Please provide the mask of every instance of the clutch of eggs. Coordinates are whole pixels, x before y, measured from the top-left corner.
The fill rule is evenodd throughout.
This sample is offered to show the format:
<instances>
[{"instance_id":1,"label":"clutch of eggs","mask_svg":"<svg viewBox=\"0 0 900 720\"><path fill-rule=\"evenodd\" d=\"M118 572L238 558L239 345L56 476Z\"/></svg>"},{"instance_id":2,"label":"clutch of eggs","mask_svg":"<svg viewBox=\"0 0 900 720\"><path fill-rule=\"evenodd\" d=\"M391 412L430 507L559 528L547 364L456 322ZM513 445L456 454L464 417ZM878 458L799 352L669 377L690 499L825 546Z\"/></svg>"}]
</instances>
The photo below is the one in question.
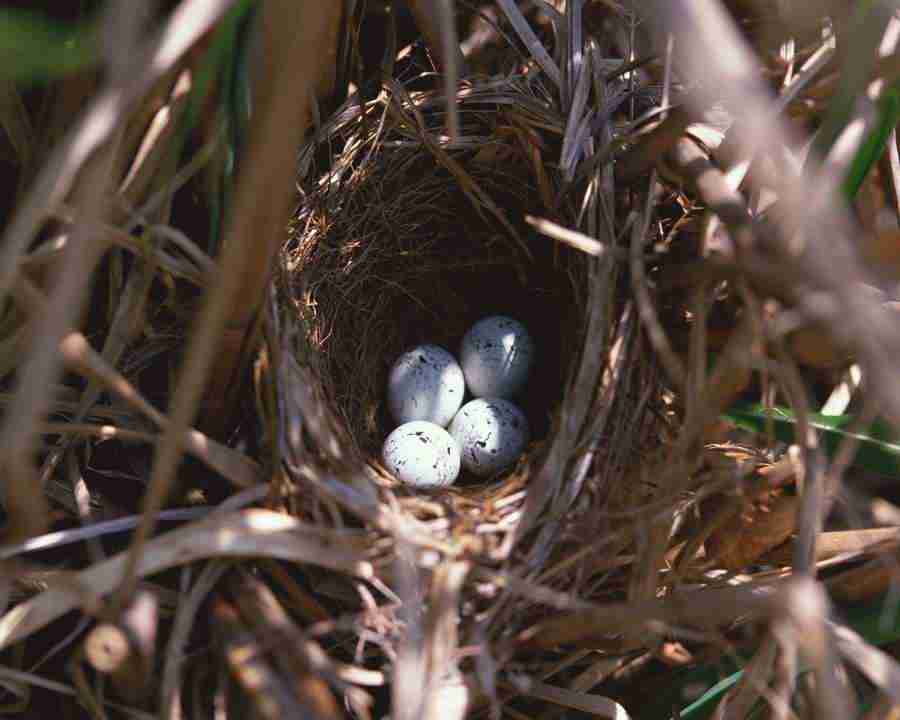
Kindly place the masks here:
<instances>
[{"instance_id":1,"label":"clutch of eggs","mask_svg":"<svg viewBox=\"0 0 900 720\"><path fill-rule=\"evenodd\" d=\"M447 350L432 344L419 345L402 354L393 365L389 375L387 396L389 413L399 425L384 441L382 455L385 465L398 480L417 487L442 487L455 482L461 466L479 477L490 477L512 465L530 440L528 422L521 410L509 400L523 392L533 363L534 344L524 325L510 317L496 315L484 318L471 327L462 340L459 363ZM467 388L476 399L462 405Z\"/></svg>"}]
</instances>

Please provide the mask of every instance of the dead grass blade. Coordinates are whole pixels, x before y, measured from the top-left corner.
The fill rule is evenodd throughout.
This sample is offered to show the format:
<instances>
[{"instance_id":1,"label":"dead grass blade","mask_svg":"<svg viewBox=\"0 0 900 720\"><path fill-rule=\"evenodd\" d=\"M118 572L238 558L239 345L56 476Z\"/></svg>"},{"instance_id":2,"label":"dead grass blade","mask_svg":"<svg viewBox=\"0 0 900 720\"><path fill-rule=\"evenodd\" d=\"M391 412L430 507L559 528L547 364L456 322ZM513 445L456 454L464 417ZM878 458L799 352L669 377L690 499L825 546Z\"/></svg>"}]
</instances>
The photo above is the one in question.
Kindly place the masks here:
<instances>
[{"instance_id":1,"label":"dead grass blade","mask_svg":"<svg viewBox=\"0 0 900 720\"><path fill-rule=\"evenodd\" d=\"M815 560L819 562L838 557L852 557L870 553L877 553L881 551L888 551L900 545L900 528L894 527L855 530L823 532L817 538ZM785 564L790 564L791 556L790 548L786 545L776 548L766 556L769 561Z\"/></svg>"},{"instance_id":2,"label":"dead grass blade","mask_svg":"<svg viewBox=\"0 0 900 720\"><path fill-rule=\"evenodd\" d=\"M391 687L391 703L392 713L399 720L414 720L423 716L429 697L437 688L429 685L429 673L423 613L425 590L423 586L426 576L418 570L415 560L414 548L402 538L398 538L395 562L395 586L402 602L402 618L405 627L402 640L399 645L394 663L394 680Z\"/></svg>"},{"instance_id":3,"label":"dead grass blade","mask_svg":"<svg viewBox=\"0 0 900 720\"><path fill-rule=\"evenodd\" d=\"M156 410L125 378L104 362L101 356L90 348L82 335L73 333L66 337L61 345L61 351L70 367L86 377L94 379L104 387L114 392L149 419L163 431L170 425L170 420ZM257 484L261 479L259 466L247 456L220 443L191 427L185 431L182 442L185 450L196 457L238 487L247 488ZM123 437L127 437L129 433L125 431L118 433Z\"/></svg>"},{"instance_id":4,"label":"dead grass blade","mask_svg":"<svg viewBox=\"0 0 900 720\"><path fill-rule=\"evenodd\" d=\"M336 61L339 51L341 22L345 3L320 3L310 0L284 7L278 0L259 15L262 61L254 74L254 114L235 194L220 265L224 277L221 285L213 285L207 294L201 328L215 322L207 339L191 336L199 348L219 341L219 351L212 353L212 366L204 371L198 386L207 388L201 402L207 415L200 424L216 436L227 432L233 422L234 405L243 371L259 337L259 311L271 283L274 260L284 240L292 202L296 166L293 154L284 152L283 148L298 148L312 120L313 102L338 90L335 62L322 61L326 57ZM258 189L262 187L278 189L260 196ZM260 250L258 238L265 238ZM220 313L221 320L214 320L214 315Z\"/></svg>"},{"instance_id":5,"label":"dead grass blade","mask_svg":"<svg viewBox=\"0 0 900 720\"><path fill-rule=\"evenodd\" d=\"M314 2L306 1L298 9L294 3L283 0L265 4L262 19L269 48L267 58L271 64L257 104L257 123L252 130L244 174L240 180L234 210L220 262L221 274L208 290L188 346L185 361L174 392L170 422L155 453L153 474L144 500L145 521L136 531L121 587L122 598L130 594L143 545L153 528L153 519L173 481L187 431L214 364L220 364L215 374L219 381L230 379L240 352L226 347L217 359L216 350L229 321L240 335L238 345L242 348L245 334L254 317L267 281L273 256L281 244L291 198L295 165L293 153L284 153L284 147L298 147L309 120L308 115L309 99L313 91L323 43L328 42L332 11ZM259 237L267 238L265 249L260 253L256 242ZM224 395L228 385L215 387L213 392ZM260 196L259 188L271 189ZM298 38L296 28L304 28Z\"/></svg>"},{"instance_id":6,"label":"dead grass blade","mask_svg":"<svg viewBox=\"0 0 900 720\"><path fill-rule=\"evenodd\" d=\"M0 560L8 560L25 553L41 551L105 535L127 531L135 528L140 520L140 516L130 516L75 528L53 532L31 538L20 543L0 545ZM162 511L158 520L168 522L194 520L209 514L212 508L204 507L182 508Z\"/></svg>"},{"instance_id":7,"label":"dead grass blade","mask_svg":"<svg viewBox=\"0 0 900 720\"><path fill-rule=\"evenodd\" d=\"M269 587L243 572L241 581L232 584L233 593L239 610L275 659L277 665L285 676L302 678L311 704L320 706L325 714L334 711L334 702L328 688L343 695L361 718L368 718L373 698L352 683L361 681L365 684L383 684L382 674L356 666L333 661L320 645L296 625L294 619Z\"/></svg>"},{"instance_id":8,"label":"dead grass blade","mask_svg":"<svg viewBox=\"0 0 900 720\"><path fill-rule=\"evenodd\" d=\"M674 142L670 156L672 163L684 181L694 188L707 206L728 228L734 240L735 252L739 258L751 248L753 244L750 213L742 196L736 189L727 175L717 168L703 148L691 138L683 137Z\"/></svg>"},{"instance_id":9,"label":"dead grass blade","mask_svg":"<svg viewBox=\"0 0 900 720\"><path fill-rule=\"evenodd\" d=\"M596 112L594 108L587 109L592 77L592 72L582 71L584 49L581 43L581 33L580 4L577 0L566 7L569 18L569 32L576 35L568 37L567 81L564 87L565 103L567 118L562 147L560 151L560 166L566 179L570 181L574 178L576 166L581 157L584 145L590 135L590 126ZM591 53L588 49L588 60L591 61Z\"/></svg>"},{"instance_id":10,"label":"dead grass blade","mask_svg":"<svg viewBox=\"0 0 900 720\"><path fill-rule=\"evenodd\" d=\"M330 533L279 513L258 509L217 516L146 541L134 570L136 577L144 577L171 568L210 558L267 557L295 563L306 563L328 568L360 578L372 577L373 567L356 553L337 549L341 544L341 533ZM78 573L66 581L9 610L0 620L0 649L8 647L22 640L68 612L80 608L97 609L102 597L117 588L130 557L130 553L124 552Z\"/></svg>"},{"instance_id":11,"label":"dead grass blade","mask_svg":"<svg viewBox=\"0 0 900 720\"><path fill-rule=\"evenodd\" d=\"M118 193L129 207L135 207L143 201L150 190L155 176L165 164L172 165L172 160L177 157L171 145L171 140L175 137L179 122L183 115L188 103L192 86L191 74L184 70L177 78L168 102L156 112L142 139L131 165L118 189ZM169 183L164 181L157 184L164 187Z\"/></svg>"},{"instance_id":12,"label":"dead grass blade","mask_svg":"<svg viewBox=\"0 0 900 720\"><path fill-rule=\"evenodd\" d=\"M456 100L458 83L465 67L465 60L457 36L455 14L455 0L407 0L419 27L429 46L438 53L442 72L444 77L444 92L447 112L446 125L447 134L453 143L458 141L460 136L459 113Z\"/></svg>"},{"instance_id":13,"label":"dead grass blade","mask_svg":"<svg viewBox=\"0 0 900 720\"><path fill-rule=\"evenodd\" d=\"M829 602L823 588L808 576L801 576L784 584L774 607L773 625L777 634L792 633L801 652L814 671L816 682L813 700L815 716L830 720L856 716L855 703L846 686L840 679L842 675L838 658L834 635L829 622Z\"/></svg>"},{"instance_id":14,"label":"dead grass blade","mask_svg":"<svg viewBox=\"0 0 900 720\"><path fill-rule=\"evenodd\" d=\"M569 245L587 254L602 258L607 252L612 252L614 257L619 256L624 258L624 254L616 249L612 249L597 240L577 231L563 227L546 219L528 216L524 219L541 234Z\"/></svg>"},{"instance_id":15,"label":"dead grass blade","mask_svg":"<svg viewBox=\"0 0 900 720\"><path fill-rule=\"evenodd\" d=\"M244 622L258 640L263 651L273 659L273 664L282 677L289 679L304 715L318 718L339 716L338 706L329 685L336 684L341 691L346 688L338 681L335 672L326 677L326 671L330 669L327 656L318 644L305 637L268 587L245 572L240 572L228 585L235 604Z\"/></svg>"},{"instance_id":16,"label":"dead grass blade","mask_svg":"<svg viewBox=\"0 0 900 720\"><path fill-rule=\"evenodd\" d=\"M631 239L630 266L636 304L639 316L650 341L670 379L677 388L684 388L687 376L684 364L674 351L664 328L659 319L647 281L643 257L643 249L648 237L648 232L652 219L652 208L655 195L658 189L655 169L651 174L650 186L642 218L635 217Z\"/></svg>"},{"instance_id":17,"label":"dead grass blade","mask_svg":"<svg viewBox=\"0 0 900 720\"><path fill-rule=\"evenodd\" d=\"M436 569L431 587L430 610L425 622L427 645L426 649L430 691L425 702L424 720L464 720L469 702L467 687L461 680L456 658L459 644L458 628L460 617L460 594L470 569L470 564L466 562L448 562Z\"/></svg>"},{"instance_id":18,"label":"dead grass blade","mask_svg":"<svg viewBox=\"0 0 900 720\"><path fill-rule=\"evenodd\" d=\"M150 239L164 242L151 246L114 225L86 217L71 207L63 203L53 216L66 223L79 223L107 239L113 246L124 249L176 278L186 279L196 285L203 285L208 278L218 270L210 257L180 231L166 225L150 224L146 231ZM47 247L43 245L23 258L22 264L25 268L36 267L55 262L68 243L68 235L64 233ZM178 257L164 246L168 243L189 259Z\"/></svg>"},{"instance_id":19,"label":"dead grass blade","mask_svg":"<svg viewBox=\"0 0 900 720\"><path fill-rule=\"evenodd\" d=\"M215 648L220 662L228 671L228 688L231 701L253 716L274 720L295 717L321 719L319 715L306 713L307 709L299 706L291 681L277 672L259 640L240 616L236 608L222 596L217 596L213 601L211 610L215 635ZM225 681L224 675L219 681Z\"/></svg>"},{"instance_id":20,"label":"dead grass blade","mask_svg":"<svg viewBox=\"0 0 900 720\"><path fill-rule=\"evenodd\" d=\"M71 331L59 342L58 353L66 365L86 378L113 392L164 431L170 421L150 404L123 376L105 361L103 357L92 348L81 333ZM189 428L185 430L183 442L186 449L211 468L240 487L251 487L259 482L259 469L255 462L238 452L213 440L196 430ZM23 275L16 286L17 298L23 301L29 310L38 314L47 312L46 301L40 292ZM81 402L75 412L84 411ZM129 431L121 431L120 435L129 436Z\"/></svg>"},{"instance_id":21,"label":"dead grass blade","mask_svg":"<svg viewBox=\"0 0 900 720\"><path fill-rule=\"evenodd\" d=\"M705 589L701 592L675 592L663 599L646 600L638 603L613 604L587 611L564 615L541 622L524 632L519 640L528 645L547 649L570 643L581 645L606 634L620 633L623 628L636 628L649 621L658 621L671 625L711 628L755 616L760 616L770 611L774 594L782 582L739 587L718 587Z\"/></svg>"},{"instance_id":22,"label":"dead grass blade","mask_svg":"<svg viewBox=\"0 0 900 720\"><path fill-rule=\"evenodd\" d=\"M202 604L231 565L226 562L210 562L199 575L190 589L182 593L166 648L159 695L160 720L184 717L180 706L181 673L185 649L197 615Z\"/></svg>"},{"instance_id":23,"label":"dead grass blade","mask_svg":"<svg viewBox=\"0 0 900 720\"><path fill-rule=\"evenodd\" d=\"M514 0L497 0L498 4L506 16L529 53L558 89L562 89L562 76L559 68L550 56L543 44L536 35Z\"/></svg>"},{"instance_id":24,"label":"dead grass blade","mask_svg":"<svg viewBox=\"0 0 900 720\"><path fill-rule=\"evenodd\" d=\"M896 705L900 705L900 666L895 659L885 652L873 646L848 627L836 624L831 624L831 628L834 634L837 648L841 655L864 675L883 693L893 701Z\"/></svg>"}]
</instances>

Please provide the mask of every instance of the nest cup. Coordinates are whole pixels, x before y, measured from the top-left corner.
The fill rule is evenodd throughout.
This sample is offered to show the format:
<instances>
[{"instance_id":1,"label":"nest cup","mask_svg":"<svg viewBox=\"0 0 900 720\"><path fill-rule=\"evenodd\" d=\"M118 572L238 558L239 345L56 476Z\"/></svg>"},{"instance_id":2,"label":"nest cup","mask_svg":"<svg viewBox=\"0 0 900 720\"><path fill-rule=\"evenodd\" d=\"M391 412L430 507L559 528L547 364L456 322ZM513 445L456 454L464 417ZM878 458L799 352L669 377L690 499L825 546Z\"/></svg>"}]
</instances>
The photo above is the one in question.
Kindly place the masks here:
<instances>
[{"instance_id":1,"label":"nest cup","mask_svg":"<svg viewBox=\"0 0 900 720\"><path fill-rule=\"evenodd\" d=\"M456 143L443 136L443 98L433 91L409 94L398 88L363 107L351 106L320 131L301 155L301 204L284 257L288 288L302 323L306 355L333 415L337 417L357 459L379 468L381 443L395 425L388 413L385 390L390 367L402 352L420 343L438 344L456 355L465 332L478 320L492 314L510 315L526 325L536 344L536 360L527 386L517 401L529 419L532 440L527 453L539 453L552 429L554 411L561 399L582 332L585 257L538 234L524 221L527 215L545 216L559 212L547 207L547 181L538 150L548 142L543 133L511 116L503 106L485 99L489 92L473 88L460 99L461 135ZM321 148L342 148L323 169ZM458 485L474 479L463 476Z\"/></svg>"}]
</instances>

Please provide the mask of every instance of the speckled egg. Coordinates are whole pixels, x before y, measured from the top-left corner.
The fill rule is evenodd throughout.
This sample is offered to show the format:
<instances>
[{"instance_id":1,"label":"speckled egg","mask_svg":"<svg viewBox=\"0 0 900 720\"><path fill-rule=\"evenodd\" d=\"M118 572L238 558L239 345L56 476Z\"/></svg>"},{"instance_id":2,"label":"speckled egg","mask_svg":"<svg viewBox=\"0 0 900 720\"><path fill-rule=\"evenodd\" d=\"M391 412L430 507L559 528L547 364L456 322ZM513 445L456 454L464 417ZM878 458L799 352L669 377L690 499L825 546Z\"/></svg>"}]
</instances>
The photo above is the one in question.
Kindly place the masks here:
<instances>
[{"instance_id":1,"label":"speckled egg","mask_svg":"<svg viewBox=\"0 0 900 720\"><path fill-rule=\"evenodd\" d=\"M452 484L456 479L460 470L460 455L457 443L444 428L426 421L413 421L400 426L390 433L384 442L382 454L385 465L390 472L401 481L417 487L440 487Z\"/></svg>"},{"instance_id":2,"label":"speckled egg","mask_svg":"<svg viewBox=\"0 0 900 720\"><path fill-rule=\"evenodd\" d=\"M496 397L509 399L518 395L525 385L533 363L534 343L524 325L513 318L498 315L484 318L471 327L462 340L460 354L460 363L469 391L476 397Z\"/></svg>"},{"instance_id":3,"label":"speckled egg","mask_svg":"<svg viewBox=\"0 0 900 720\"><path fill-rule=\"evenodd\" d=\"M444 427L448 425L462 404L465 391L465 381L461 367L448 351L436 345L425 344L416 347L402 354L394 364L389 375L387 395L390 414L398 424L419 420L431 422Z\"/></svg>"},{"instance_id":4,"label":"speckled egg","mask_svg":"<svg viewBox=\"0 0 900 720\"><path fill-rule=\"evenodd\" d=\"M524 449L529 439L529 429L526 417L515 404L500 398L479 398L466 403L459 411L450 424L449 432L453 439L458 443L463 467L474 474L484 478L490 476L512 465Z\"/></svg>"}]
</instances>

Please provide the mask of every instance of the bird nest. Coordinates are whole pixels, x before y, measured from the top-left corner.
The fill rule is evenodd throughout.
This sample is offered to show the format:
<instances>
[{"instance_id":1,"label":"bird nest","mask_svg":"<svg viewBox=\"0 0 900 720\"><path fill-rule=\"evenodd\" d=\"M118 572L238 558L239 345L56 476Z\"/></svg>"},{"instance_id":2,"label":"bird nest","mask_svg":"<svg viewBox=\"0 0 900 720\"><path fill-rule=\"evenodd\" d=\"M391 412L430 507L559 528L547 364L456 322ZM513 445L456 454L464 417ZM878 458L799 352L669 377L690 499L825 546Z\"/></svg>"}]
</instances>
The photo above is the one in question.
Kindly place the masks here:
<instances>
[{"instance_id":1,"label":"bird nest","mask_svg":"<svg viewBox=\"0 0 900 720\"><path fill-rule=\"evenodd\" d=\"M302 151L300 186L303 197L284 256L286 286L301 325L301 360L312 372L341 431L344 453L380 472L378 457L382 442L393 426L387 407L385 390L390 366L403 351L422 343L434 343L455 352L466 330L480 318L498 313L522 321L536 340L537 356L527 390L520 399L535 438L518 467L506 473L507 478L539 465L556 433L567 392L577 392L585 403L594 404L602 376L595 374L590 385L573 385L585 345L602 354L612 336L605 325L602 338L593 337L586 310L593 280L605 285L592 294L612 316L616 310L616 267L539 234L526 220L532 217L552 217L562 225L578 224L579 198L560 199L563 182L545 165L545 156L560 152L561 118L552 116L552 104L534 91L537 84L525 76L501 83L472 84L460 93L459 112L464 121L459 139L451 142L442 132L444 98L437 92L407 92L398 84L367 105L349 105ZM343 148L321 168L321 150ZM456 487L462 492L478 483L465 477Z\"/></svg>"},{"instance_id":2,"label":"bird nest","mask_svg":"<svg viewBox=\"0 0 900 720\"><path fill-rule=\"evenodd\" d=\"M325 522L361 522L370 533L381 588L397 587L395 558L408 551L426 586L451 576L436 569L445 561L464 562L468 578L505 567L523 575L543 568L554 575L553 586L565 593L596 576L596 556L582 540L633 525L633 519L603 511L635 506L643 495L635 468L659 445L661 382L623 285L621 255L613 234L607 254L598 255L548 237L546 227L580 228L592 236L616 220L600 207L598 190L605 169L598 164L580 177L567 175L557 164L564 144L566 118L541 77L533 73L508 78L467 82L457 98L461 129L456 140L445 136L446 103L440 91L412 91L394 82L368 103L349 102L301 149L298 187L302 195L282 257L275 326L278 332L278 412L283 464L296 491L289 495L296 513ZM538 355L522 404L532 428L530 444L514 466L488 480L464 476L452 487L423 491L402 485L381 465L380 448L392 425L385 406L389 367L406 348L425 341L456 351L464 332L481 316L507 314L523 322L534 337ZM547 608L528 596L509 603L495 585L462 581L453 591L470 599L459 629L509 638ZM497 646L498 658L512 657Z\"/></svg>"}]
</instances>

